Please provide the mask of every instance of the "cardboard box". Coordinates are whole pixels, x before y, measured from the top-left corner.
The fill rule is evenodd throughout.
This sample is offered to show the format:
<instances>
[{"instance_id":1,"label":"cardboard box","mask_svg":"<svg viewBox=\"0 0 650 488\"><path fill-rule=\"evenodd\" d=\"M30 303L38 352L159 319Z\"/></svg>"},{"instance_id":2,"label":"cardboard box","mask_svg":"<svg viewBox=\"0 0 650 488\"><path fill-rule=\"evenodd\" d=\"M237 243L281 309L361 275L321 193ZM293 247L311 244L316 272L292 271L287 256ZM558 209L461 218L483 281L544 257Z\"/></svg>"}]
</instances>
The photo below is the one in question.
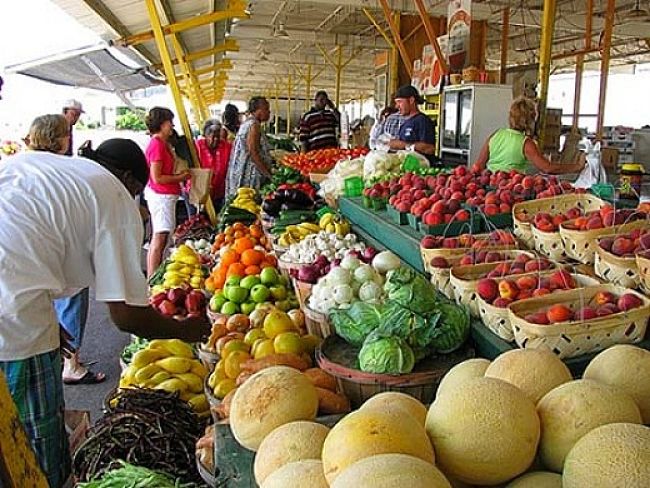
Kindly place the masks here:
<instances>
[{"instance_id":1,"label":"cardboard box","mask_svg":"<svg viewBox=\"0 0 650 488\"><path fill-rule=\"evenodd\" d=\"M613 148L601 148L601 163L605 169L615 169L618 163L619 153L617 149Z\"/></svg>"}]
</instances>

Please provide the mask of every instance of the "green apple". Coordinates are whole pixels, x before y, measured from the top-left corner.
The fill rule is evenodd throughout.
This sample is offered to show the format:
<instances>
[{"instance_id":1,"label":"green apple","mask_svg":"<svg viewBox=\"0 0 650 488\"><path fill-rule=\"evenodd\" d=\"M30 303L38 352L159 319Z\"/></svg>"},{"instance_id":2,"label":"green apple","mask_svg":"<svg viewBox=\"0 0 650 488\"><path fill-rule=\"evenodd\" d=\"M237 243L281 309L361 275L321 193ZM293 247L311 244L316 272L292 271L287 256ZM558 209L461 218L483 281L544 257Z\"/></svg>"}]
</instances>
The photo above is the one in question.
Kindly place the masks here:
<instances>
[{"instance_id":1,"label":"green apple","mask_svg":"<svg viewBox=\"0 0 650 488\"><path fill-rule=\"evenodd\" d=\"M272 267L266 267L261 271L260 275L261 283L265 285L274 285L279 283L280 276L276 269Z\"/></svg>"},{"instance_id":2,"label":"green apple","mask_svg":"<svg viewBox=\"0 0 650 488\"><path fill-rule=\"evenodd\" d=\"M256 303L252 302L243 302L240 307L242 313L248 315L255 310Z\"/></svg>"},{"instance_id":3,"label":"green apple","mask_svg":"<svg viewBox=\"0 0 650 488\"><path fill-rule=\"evenodd\" d=\"M276 301L280 300L284 300L287 298L288 294L286 287L282 285L277 285L269 287L271 294Z\"/></svg>"},{"instance_id":4,"label":"green apple","mask_svg":"<svg viewBox=\"0 0 650 488\"><path fill-rule=\"evenodd\" d=\"M227 302L227 298L224 295L223 291L219 291L213 295L210 300L209 305L211 311L215 312L219 312L223 304Z\"/></svg>"},{"instance_id":5,"label":"green apple","mask_svg":"<svg viewBox=\"0 0 650 488\"><path fill-rule=\"evenodd\" d=\"M300 307L300 305L298 301L295 297L290 297L288 300L290 304L290 309L299 309Z\"/></svg>"},{"instance_id":6,"label":"green apple","mask_svg":"<svg viewBox=\"0 0 650 488\"><path fill-rule=\"evenodd\" d=\"M286 312L290 310L291 309L291 305L289 301L287 300L280 300L275 302L275 307L280 310L284 312Z\"/></svg>"},{"instance_id":7,"label":"green apple","mask_svg":"<svg viewBox=\"0 0 650 488\"><path fill-rule=\"evenodd\" d=\"M257 303L255 308L257 309L261 309L265 310L272 309L274 308L274 304L271 302L266 301L266 302L261 303Z\"/></svg>"},{"instance_id":8,"label":"green apple","mask_svg":"<svg viewBox=\"0 0 650 488\"><path fill-rule=\"evenodd\" d=\"M266 301L270 297L271 293L268 287L262 284L258 284L253 287L250 292L251 299L256 303L261 303Z\"/></svg>"},{"instance_id":9,"label":"green apple","mask_svg":"<svg viewBox=\"0 0 650 488\"><path fill-rule=\"evenodd\" d=\"M239 286L243 287L249 290L250 290L255 286L261 283L261 279L257 276L252 275L248 276L247 276L240 281Z\"/></svg>"},{"instance_id":10,"label":"green apple","mask_svg":"<svg viewBox=\"0 0 650 488\"><path fill-rule=\"evenodd\" d=\"M289 287L289 279L284 275L280 275L280 277L278 281L278 284L280 284L286 287Z\"/></svg>"},{"instance_id":11,"label":"green apple","mask_svg":"<svg viewBox=\"0 0 650 488\"><path fill-rule=\"evenodd\" d=\"M231 275L226 281L225 285L228 286L239 286L240 284L241 279L240 277L235 275Z\"/></svg>"},{"instance_id":12,"label":"green apple","mask_svg":"<svg viewBox=\"0 0 650 488\"><path fill-rule=\"evenodd\" d=\"M232 302L225 302L221 308L220 313L224 314L225 315L233 315L239 312L239 307L236 303Z\"/></svg>"},{"instance_id":13,"label":"green apple","mask_svg":"<svg viewBox=\"0 0 650 488\"><path fill-rule=\"evenodd\" d=\"M242 303L246 301L248 297L248 289L238 286L231 286L227 288L225 294L226 298L230 301L238 304Z\"/></svg>"}]
</instances>

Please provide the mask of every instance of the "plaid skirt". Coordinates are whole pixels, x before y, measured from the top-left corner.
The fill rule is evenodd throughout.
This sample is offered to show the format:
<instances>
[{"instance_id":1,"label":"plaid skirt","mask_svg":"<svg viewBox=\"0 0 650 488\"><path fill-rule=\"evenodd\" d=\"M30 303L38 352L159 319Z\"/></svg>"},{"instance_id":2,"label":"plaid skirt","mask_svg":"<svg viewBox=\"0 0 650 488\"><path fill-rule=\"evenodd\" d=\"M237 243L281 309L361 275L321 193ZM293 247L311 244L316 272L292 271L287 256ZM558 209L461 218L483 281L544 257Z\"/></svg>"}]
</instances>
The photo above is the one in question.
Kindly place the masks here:
<instances>
[{"instance_id":1,"label":"plaid skirt","mask_svg":"<svg viewBox=\"0 0 650 488\"><path fill-rule=\"evenodd\" d=\"M10 361L0 361L0 368L5 374L8 387L23 423L26 433L40 465L49 482L51 488L61 488L70 474L71 462L64 420L64 402L62 376L62 361L59 349L22 360Z\"/></svg>"}]
</instances>

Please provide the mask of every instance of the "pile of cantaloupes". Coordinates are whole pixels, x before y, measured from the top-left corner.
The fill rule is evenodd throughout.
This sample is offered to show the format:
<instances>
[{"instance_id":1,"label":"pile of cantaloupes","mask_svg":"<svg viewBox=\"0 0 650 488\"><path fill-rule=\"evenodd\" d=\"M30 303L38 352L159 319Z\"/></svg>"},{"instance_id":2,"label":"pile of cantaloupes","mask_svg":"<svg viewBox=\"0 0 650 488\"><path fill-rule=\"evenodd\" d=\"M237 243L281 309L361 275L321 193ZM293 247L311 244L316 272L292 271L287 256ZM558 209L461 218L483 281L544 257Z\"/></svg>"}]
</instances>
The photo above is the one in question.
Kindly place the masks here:
<instances>
[{"instance_id":1,"label":"pile of cantaloupes","mask_svg":"<svg viewBox=\"0 0 650 488\"><path fill-rule=\"evenodd\" d=\"M607 349L591 361L582 379L573 380L569 369L553 353L536 350L513 350L491 361L475 359L457 365L443 378L435 401L428 409L417 400L401 393L387 392L372 397L359 409L345 416L330 428L318 423L313 415L314 399L307 383L293 390L289 396L303 406L289 415L264 417L274 425L255 428L254 442L241 442L257 449L254 470L257 483L263 488L446 488L461 486L504 486L508 488L575 488L650 487L650 428L643 425L650 423L650 352L634 346L622 345ZM252 395L240 407L244 411L256 410L254 401L269 398ZM241 426L233 427L237 439L242 436Z\"/></svg>"}]
</instances>

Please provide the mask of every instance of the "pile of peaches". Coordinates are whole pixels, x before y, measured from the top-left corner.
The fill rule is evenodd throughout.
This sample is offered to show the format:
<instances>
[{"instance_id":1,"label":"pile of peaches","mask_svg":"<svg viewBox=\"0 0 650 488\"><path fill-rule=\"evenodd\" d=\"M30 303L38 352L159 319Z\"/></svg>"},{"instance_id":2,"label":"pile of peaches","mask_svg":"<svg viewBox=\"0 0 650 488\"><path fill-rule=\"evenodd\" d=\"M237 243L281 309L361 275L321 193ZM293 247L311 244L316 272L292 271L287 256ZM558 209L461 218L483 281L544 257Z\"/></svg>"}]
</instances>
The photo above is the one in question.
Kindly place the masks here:
<instances>
[{"instance_id":1,"label":"pile of peaches","mask_svg":"<svg viewBox=\"0 0 650 488\"><path fill-rule=\"evenodd\" d=\"M421 242L421 247L425 249L437 249L441 248L452 249L468 248L479 249L483 249L487 247L501 246L508 247L515 247L516 242L515 238L510 232L502 230L495 230L487 235L479 235L465 234L455 237L449 237L429 235L424 236Z\"/></svg>"},{"instance_id":2,"label":"pile of peaches","mask_svg":"<svg viewBox=\"0 0 650 488\"><path fill-rule=\"evenodd\" d=\"M558 270L546 277L539 277L534 275L530 275L508 278L498 281L493 278L484 278L479 281L477 285L477 292L484 301L496 307L505 308L514 301L547 295L557 290L563 290L574 289L576 285L575 279L570 273L565 270ZM528 261L533 263L536 261Z\"/></svg>"},{"instance_id":3,"label":"pile of peaches","mask_svg":"<svg viewBox=\"0 0 650 488\"><path fill-rule=\"evenodd\" d=\"M529 322L534 324L545 325L574 321L583 321L608 316L617 313L634 309L639 307L644 304L639 297L632 293L626 293L617 298L613 293L602 291L596 294L587 304L574 312L570 307L564 304L555 304L545 310L526 315L524 319Z\"/></svg>"},{"instance_id":4,"label":"pile of peaches","mask_svg":"<svg viewBox=\"0 0 650 488\"><path fill-rule=\"evenodd\" d=\"M613 237L604 237L599 240L599 246L604 250L620 257L632 257L637 253L648 251L650 250L650 231L643 229L636 229L627 234Z\"/></svg>"},{"instance_id":5,"label":"pile of peaches","mask_svg":"<svg viewBox=\"0 0 650 488\"><path fill-rule=\"evenodd\" d=\"M540 212L532 216L522 213L516 215L517 219L524 222L530 222L539 230L545 232L557 232L562 223L565 229L578 230L593 230L605 228L647 218L647 214L633 209L615 209L611 205L606 205L597 210L586 212L577 207L573 207L565 212L553 214L545 212Z\"/></svg>"}]
</instances>

